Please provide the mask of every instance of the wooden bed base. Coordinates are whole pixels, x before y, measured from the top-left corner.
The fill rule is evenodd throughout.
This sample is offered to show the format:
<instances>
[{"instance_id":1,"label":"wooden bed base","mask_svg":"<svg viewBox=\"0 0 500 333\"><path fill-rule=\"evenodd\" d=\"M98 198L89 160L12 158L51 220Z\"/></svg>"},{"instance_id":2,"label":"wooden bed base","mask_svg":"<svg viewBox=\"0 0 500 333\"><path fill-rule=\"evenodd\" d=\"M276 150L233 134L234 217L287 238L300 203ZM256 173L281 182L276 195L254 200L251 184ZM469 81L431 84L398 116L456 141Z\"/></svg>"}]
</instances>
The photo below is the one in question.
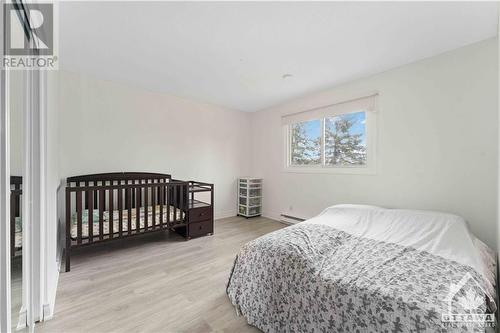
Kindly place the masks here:
<instances>
[{"instance_id":1,"label":"wooden bed base","mask_svg":"<svg viewBox=\"0 0 500 333\"><path fill-rule=\"evenodd\" d=\"M173 180L170 174L133 172L119 172L77 176L67 178L67 183L65 196L66 208L66 231L65 264L66 271L70 271L70 258L71 250L76 248L149 233L170 230L174 230L182 234L187 240L191 238L189 220L198 213L211 219L211 229L207 224L203 225L203 232L198 232L196 236L213 233L213 184L188 181ZM211 204L194 200L194 192L210 191ZM98 232L94 234L94 224L98 224ZM72 228L76 229L76 235L72 234ZM84 220L84 211L87 215L87 221ZM96 213L97 222L93 220ZM104 214L108 216L107 221Z\"/></svg>"}]
</instances>

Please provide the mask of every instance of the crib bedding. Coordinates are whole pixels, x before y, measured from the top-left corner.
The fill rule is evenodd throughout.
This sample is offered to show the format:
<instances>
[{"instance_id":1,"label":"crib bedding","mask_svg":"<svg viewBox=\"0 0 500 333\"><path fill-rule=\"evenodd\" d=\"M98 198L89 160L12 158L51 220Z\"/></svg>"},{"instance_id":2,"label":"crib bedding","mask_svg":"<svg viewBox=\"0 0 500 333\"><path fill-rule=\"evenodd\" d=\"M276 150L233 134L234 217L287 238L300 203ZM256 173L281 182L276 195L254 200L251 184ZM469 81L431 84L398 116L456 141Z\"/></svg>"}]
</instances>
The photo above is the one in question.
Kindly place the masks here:
<instances>
[{"instance_id":1,"label":"crib bedding","mask_svg":"<svg viewBox=\"0 0 500 333\"><path fill-rule=\"evenodd\" d=\"M15 247L19 249L22 245L22 221L21 217L16 217L15 222ZM86 209L82 211L82 238L88 238L88 229L89 211ZM175 214L174 212L174 206L170 206L170 221L181 221L185 215L179 208ZM93 236L99 235L99 212L96 208L93 212ZM71 222L71 237L76 240L77 234L77 214L76 212L72 214ZM103 211L103 235L109 234L109 211ZM113 232L119 232L119 211L115 210L113 213ZM128 210L123 210L123 223L122 232L128 232ZM135 208L131 209L132 217L131 222L132 226L131 230L136 230L137 227L136 222L137 218ZM153 226L153 206L148 206L148 225L149 227ZM155 206L155 217L156 225L160 225L160 205ZM141 208L140 213L140 227L141 229L145 227L145 219L144 208ZM167 221L167 206L163 205L163 222Z\"/></svg>"},{"instance_id":2,"label":"crib bedding","mask_svg":"<svg viewBox=\"0 0 500 333\"><path fill-rule=\"evenodd\" d=\"M88 226L89 214L88 210L82 210L82 238L88 238ZM170 220L173 224L174 221L178 222L184 218L185 214L179 209L175 209L175 206L170 206ZM93 236L99 236L99 210L93 210ZM78 230L77 218L77 214L76 212L72 214L71 238L76 239ZM119 222L119 211L114 209L112 220L114 233L119 232L120 225ZM103 211L103 235L109 234L109 211ZM122 232L128 232L128 210L122 210ZM136 209L132 207L131 212L132 217L131 222L131 230L137 230L137 220ZM145 227L145 210L142 206L140 210L139 227L141 229ZM153 206L148 206L148 227L153 226ZM160 204L155 207L155 221L156 225L160 225ZM167 222L167 205L163 205L163 222Z\"/></svg>"},{"instance_id":3,"label":"crib bedding","mask_svg":"<svg viewBox=\"0 0 500 333\"><path fill-rule=\"evenodd\" d=\"M449 332L488 331L485 327L460 325L451 329L442 322L442 313L469 313L465 302L450 301L450 283L459 284L470 276L452 298L480 300L475 310L479 313L493 313L496 309L494 289L485 271L493 268L483 267L483 263L492 259L486 254L486 260L473 261L480 255L474 237L467 231L465 223L453 216L426 216L417 213L388 211L381 208L333 206L316 218L266 235L244 245L237 256L227 286L227 294L239 313L250 323L265 332ZM418 235L405 233L404 225L410 221L415 224L419 218L435 220L429 225L422 225ZM434 237L428 231L436 227L440 230L447 225L449 236L442 233ZM413 216L403 221L392 214ZM460 251L459 247L464 247L472 252ZM395 236L386 235L401 229ZM453 239L463 242L453 244Z\"/></svg>"}]
</instances>

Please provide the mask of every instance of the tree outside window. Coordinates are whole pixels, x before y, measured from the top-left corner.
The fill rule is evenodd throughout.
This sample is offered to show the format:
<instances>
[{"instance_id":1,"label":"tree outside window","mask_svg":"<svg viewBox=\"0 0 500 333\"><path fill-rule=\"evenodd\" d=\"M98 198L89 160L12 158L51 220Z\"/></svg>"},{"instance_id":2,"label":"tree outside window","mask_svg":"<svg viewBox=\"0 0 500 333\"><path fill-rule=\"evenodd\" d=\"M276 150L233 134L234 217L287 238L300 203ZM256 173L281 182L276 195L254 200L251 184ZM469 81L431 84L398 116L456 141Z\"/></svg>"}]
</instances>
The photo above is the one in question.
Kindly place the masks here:
<instances>
[{"instance_id":1,"label":"tree outside window","mask_svg":"<svg viewBox=\"0 0 500 333\"><path fill-rule=\"evenodd\" d=\"M364 166L367 164L366 133L366 112L355 112L322 119L312 120L298 123L290 125L290 166L330 166L337 167Z\"/></svg>"},{"instance_id":2,"label":"tree outside window","mask_svg":"<svg viewBox=\"0 0 500 333\"><path fill-rule=\"evenodd\" d=\"M321 164L321 120L312 120L291 125L291 165L317 165Z\"/></svg>"},{"instance_id":3,"label":"tree outside window","mask_svg":"<svg viewBox=\"0 0 500 333\"><path fill-rule=\"evenodd\" d=\"M358 166L366 164L366 145L365 116L365 112L354 113L341 115L329 118L325 118L325 164L336 166Z\"/></svg>"}]
</instances>

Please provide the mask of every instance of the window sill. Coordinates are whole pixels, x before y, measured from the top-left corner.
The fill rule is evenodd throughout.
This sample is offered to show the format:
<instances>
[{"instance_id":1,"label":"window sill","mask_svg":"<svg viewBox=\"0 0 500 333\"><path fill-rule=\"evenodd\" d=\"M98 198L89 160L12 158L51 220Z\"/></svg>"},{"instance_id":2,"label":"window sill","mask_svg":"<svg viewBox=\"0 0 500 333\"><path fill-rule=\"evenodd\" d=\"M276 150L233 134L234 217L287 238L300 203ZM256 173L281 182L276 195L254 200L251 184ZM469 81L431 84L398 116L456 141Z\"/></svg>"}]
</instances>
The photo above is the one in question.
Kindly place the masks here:
<instances>
[{"instance_id":1,"label":"window sill","mask_svg":"<svg viewBox=\"0 0 500 333\"><path fill-rule=\"evenodd\" d=\"M376 171L374 167L324 167L320 166L314 167L298 167L288 166L283 168L282 172L291 173L316 174L338 174L361 175L375 175Z\"/></svg>"}]
</instances>

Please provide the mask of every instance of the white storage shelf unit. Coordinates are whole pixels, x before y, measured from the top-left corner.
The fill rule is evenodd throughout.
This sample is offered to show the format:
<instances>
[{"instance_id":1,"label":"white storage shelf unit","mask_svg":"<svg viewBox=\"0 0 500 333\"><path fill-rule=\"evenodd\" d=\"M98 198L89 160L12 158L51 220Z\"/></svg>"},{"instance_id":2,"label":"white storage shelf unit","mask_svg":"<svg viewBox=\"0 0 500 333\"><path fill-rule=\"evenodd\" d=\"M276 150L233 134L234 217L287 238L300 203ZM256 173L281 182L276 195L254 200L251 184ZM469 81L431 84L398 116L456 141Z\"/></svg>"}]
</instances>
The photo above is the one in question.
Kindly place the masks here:
<instances>
[{"instance_id":1,"label":"white storage shelf unit","mask_svg":"<svg viewBox=\"0 0 500 333\"><path fill-rule=\"evenodd\" d=\"M243 177L238 179L238 205L239 203L238 212L239 216L249 217L260 216L262 212L262 179L254 178Z\"/></svg>"}]
</instances>

